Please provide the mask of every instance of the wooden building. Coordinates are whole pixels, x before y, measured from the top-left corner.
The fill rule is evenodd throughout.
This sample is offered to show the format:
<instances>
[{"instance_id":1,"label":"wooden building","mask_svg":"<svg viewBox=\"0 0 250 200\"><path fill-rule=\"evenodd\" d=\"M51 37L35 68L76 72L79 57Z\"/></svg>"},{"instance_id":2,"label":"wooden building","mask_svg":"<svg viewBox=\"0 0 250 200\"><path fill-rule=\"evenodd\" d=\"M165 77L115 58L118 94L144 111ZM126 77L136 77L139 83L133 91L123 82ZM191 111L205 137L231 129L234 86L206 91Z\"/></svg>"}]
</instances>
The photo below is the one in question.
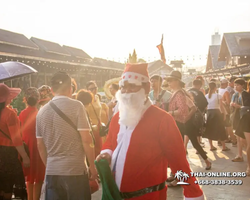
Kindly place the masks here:
<instances>
[{"instance_id":1,"label":"wooden building","mask_svg":"<svg viewBox=\"0 0 250 200\"><path fill-rule=\"evenodd\" d=\"M122 73L124 68L124 64L97 58L92 58L86 53L83 50L63 45L63 46L56 43L33 37L30 39L21 34L0 29L0 62L13 61L22 62L32 67L38 71L38 73L26 77L13 80L13 87L20 87L25 88L30 86L38 87L44 84L49 84L50 79L53 74L58 71L65 71L70 74L71 77L75 78L80 88L84 87L87 81L91 80L95 80L100 87L104 86L105 81L112 78L119 77Z\"/></svg>"},{"instance_id":2,"label":"wooden building","mask_svg":"<svg viewBox=\"0 0 250 200\"><path fill-rule=\"evenodd\" d=\"M246 74L250 73L250 32L237 32L235 33L224 33L222 41L220 47L216 46L210 46L209 51L210 55L208 55L207 66L206 71L203 75L207 77L211 77L232 76L242 76Z\"/></svg>"},{"instance_id":3,"label":"wooden building","mask_svg":"<svg viewBox=\"0 0 250 200\"><path fill-rule=\"evenodd\" d=\"M221 47L219 52L219 56L218 60L221 61L226 61L226 67L236 66L244 64L250 63L250 32L240 32L236 33L225 33L222 40Z\"/></svg>"}]
</instances>

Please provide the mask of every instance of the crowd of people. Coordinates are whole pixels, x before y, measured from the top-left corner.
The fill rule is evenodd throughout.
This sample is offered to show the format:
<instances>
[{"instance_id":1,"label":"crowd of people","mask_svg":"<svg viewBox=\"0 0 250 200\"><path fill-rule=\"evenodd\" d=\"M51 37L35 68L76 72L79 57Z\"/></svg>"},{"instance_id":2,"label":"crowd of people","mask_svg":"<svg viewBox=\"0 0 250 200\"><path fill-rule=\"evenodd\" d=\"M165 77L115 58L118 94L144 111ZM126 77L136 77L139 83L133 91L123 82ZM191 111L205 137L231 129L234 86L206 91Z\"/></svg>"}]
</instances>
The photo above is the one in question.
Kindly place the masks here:
<instances>
[{"instance_id":1,"label":"crowd of people","mask_svg":"<svg viewBox=\"0 0 250 200\"><path fill-rule=\"evenodd\" d=\"M191 169L186 158L189 139L193 146L204 161L206 170L211 170L212 164L203 148L204 144L202 138L207 138L210 146L210 151L216 151L215 140L222 151L230 151L227 143L232 143L232 147L237 147L238 153L231 162L243 162L243 149L246 148L247 156L246 174L250 177L250 81L246 82L243 78L211 79L206 90L203 76L198 76L193 80L191 88L185 88L180 71L173 71L165 77L154 75L149 77L146 64L142 64L127 64L119 84L113 83L108 88L113 98L107 103L102 102L102 98L98 93L98 87L95 81L89 81L84 89L78 89L75 81L66 72L58 72L53 75L50 86L45 85L38 88L31 87L24 91L24 102L27 106L18 116L16 110L10 106L11 101L22 91L18 88L10 88L1 82L0 87L0 200L11 200L14 186L20 186L27 189L28 200L40 200L43 183L45 186L45 200L70 200L91 199L91 181L99 180L94 161L104 159L108 160L122 198L129 199L153 199L166 200L166 192L165 181L169 182L167 187L174 187L178 185L174 175L178 169L190 174ZM200 200L204 199L203 192L199 186L195 184L195 177L188 179L189 187L184 187L184 197ZM108 135L102 133L105 126L109 128ZM167 169L169 165L172 174L167 178Z\"/></svg>"}]
</instances>

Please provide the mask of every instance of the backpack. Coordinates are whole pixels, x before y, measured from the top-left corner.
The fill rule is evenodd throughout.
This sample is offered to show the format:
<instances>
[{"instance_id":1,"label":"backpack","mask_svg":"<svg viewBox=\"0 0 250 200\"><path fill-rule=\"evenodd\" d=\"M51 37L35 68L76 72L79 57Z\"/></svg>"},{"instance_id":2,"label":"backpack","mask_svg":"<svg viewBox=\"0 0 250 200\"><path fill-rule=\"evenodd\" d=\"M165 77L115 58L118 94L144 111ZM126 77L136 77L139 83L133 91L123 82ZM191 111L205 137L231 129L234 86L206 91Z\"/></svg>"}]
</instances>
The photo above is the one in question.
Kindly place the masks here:
<instances>
[{"instance_id":1,"label":"backpack","mask_svg":"<svg viewBox=\"0 0 250 200\"><path fill-rule=\"evenodd\" d=\"M194 98L193 99L193 103L194 103L196 107L196 111L191 118L193 124L196 128L200 130L203 127L204 123L204 117L201 111L197 105L198 104L196 100L198 99L194 97L199 97L198 96L198 92L190 90L189 91L192 95ZM189 98L187 95L187 94L185 95ZM190 99L192 100L191 97Z\"/></svg>"}]
</instances>

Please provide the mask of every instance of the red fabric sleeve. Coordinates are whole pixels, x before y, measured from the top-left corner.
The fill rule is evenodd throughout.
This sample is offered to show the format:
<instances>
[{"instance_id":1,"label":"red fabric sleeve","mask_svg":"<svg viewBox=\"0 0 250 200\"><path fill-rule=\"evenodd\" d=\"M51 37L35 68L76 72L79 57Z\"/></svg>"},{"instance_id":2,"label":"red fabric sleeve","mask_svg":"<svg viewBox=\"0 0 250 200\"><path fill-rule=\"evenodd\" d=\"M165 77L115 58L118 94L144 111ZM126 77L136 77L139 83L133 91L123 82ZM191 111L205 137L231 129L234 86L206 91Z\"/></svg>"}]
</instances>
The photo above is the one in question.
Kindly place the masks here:
<instances>
[{"instance_id":1,"label":"red fabric sleeve","mask_svg":"<svg viewBox=\"0 0 250 200\"><path fill-rule=\"evenodd\" d=\"M23 123L25 116L24 118L24 114L22 110L18 117L20 124L20 134L22 138Z\"/></svg>"},{"instance_id":2,"label":"red fabric sleeve","mask_svg":"<svg viewBox=\"0 0 250 200\"><path fill-rule=\"evenodd\" d=\"M117 145L117 135L119 131L119 126L118 121L119 117L119 113L116 113L111 120L109 127L109 130L106 141L105 142L102 147L102 150L109 149L113 151L114 151Z\"/></svg>"},{"instance_id":3,"label":"red fabric sleeve","mask_svg":"<svg viewBox=\"0 0 250 200\"><path fill-rule=\"evenodd\" d=\"M16 113L13 111L11 111L9 115L9 117L7 121L7 124L9 132L13 145L14 146L19 146L23 145L23 144L20 132L20 122L18 118Z\"/></svg>"},{"instance_id":4,"label":"red fabric sleeve","mask_svg":"<svg viewBox=\"0 0 250 200\"><path fill-rule=\"evenodd\" d=\"M187 181L190 185L184 186L182 186L184 190L184 196L187 197L193 197L191 198L203 196L202 195L203 193L199 185L195 183L196 179L195 177L191 177L190 173L191 171L189 164L186 158L186 150L185 152L183 141L179 130L177 127L176 123L173 118L173 117L168 114L165 114L161 121L160 130L160 144L166 157L173 174L174 174L178 171L181 170L189 175L189 177Z\"/></svg>"}]
</instances>

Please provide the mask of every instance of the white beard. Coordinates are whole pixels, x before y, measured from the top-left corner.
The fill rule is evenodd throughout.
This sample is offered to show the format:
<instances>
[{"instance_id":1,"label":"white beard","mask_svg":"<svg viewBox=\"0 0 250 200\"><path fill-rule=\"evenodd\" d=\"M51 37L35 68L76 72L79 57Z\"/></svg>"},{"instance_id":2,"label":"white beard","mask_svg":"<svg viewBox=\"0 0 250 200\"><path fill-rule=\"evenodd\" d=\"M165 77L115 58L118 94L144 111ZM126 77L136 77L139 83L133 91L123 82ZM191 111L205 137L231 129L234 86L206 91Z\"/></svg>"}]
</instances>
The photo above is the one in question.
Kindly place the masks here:
<instances>
[{"instance_id":1,"label":"white beard","mask_svg":"<svg viewBox=\"0 0 250 200\"><path fill-rule=\"evenodd\" d=\"M138 123L141 119L144 112L146 96L145 91L146 90L142 89L135 93L126 93L122 94L120 90L116 93L116 97L119 103L119 124L125 125L126 126L130 128L135 128Z\"/></svg>"}]
</instances>

